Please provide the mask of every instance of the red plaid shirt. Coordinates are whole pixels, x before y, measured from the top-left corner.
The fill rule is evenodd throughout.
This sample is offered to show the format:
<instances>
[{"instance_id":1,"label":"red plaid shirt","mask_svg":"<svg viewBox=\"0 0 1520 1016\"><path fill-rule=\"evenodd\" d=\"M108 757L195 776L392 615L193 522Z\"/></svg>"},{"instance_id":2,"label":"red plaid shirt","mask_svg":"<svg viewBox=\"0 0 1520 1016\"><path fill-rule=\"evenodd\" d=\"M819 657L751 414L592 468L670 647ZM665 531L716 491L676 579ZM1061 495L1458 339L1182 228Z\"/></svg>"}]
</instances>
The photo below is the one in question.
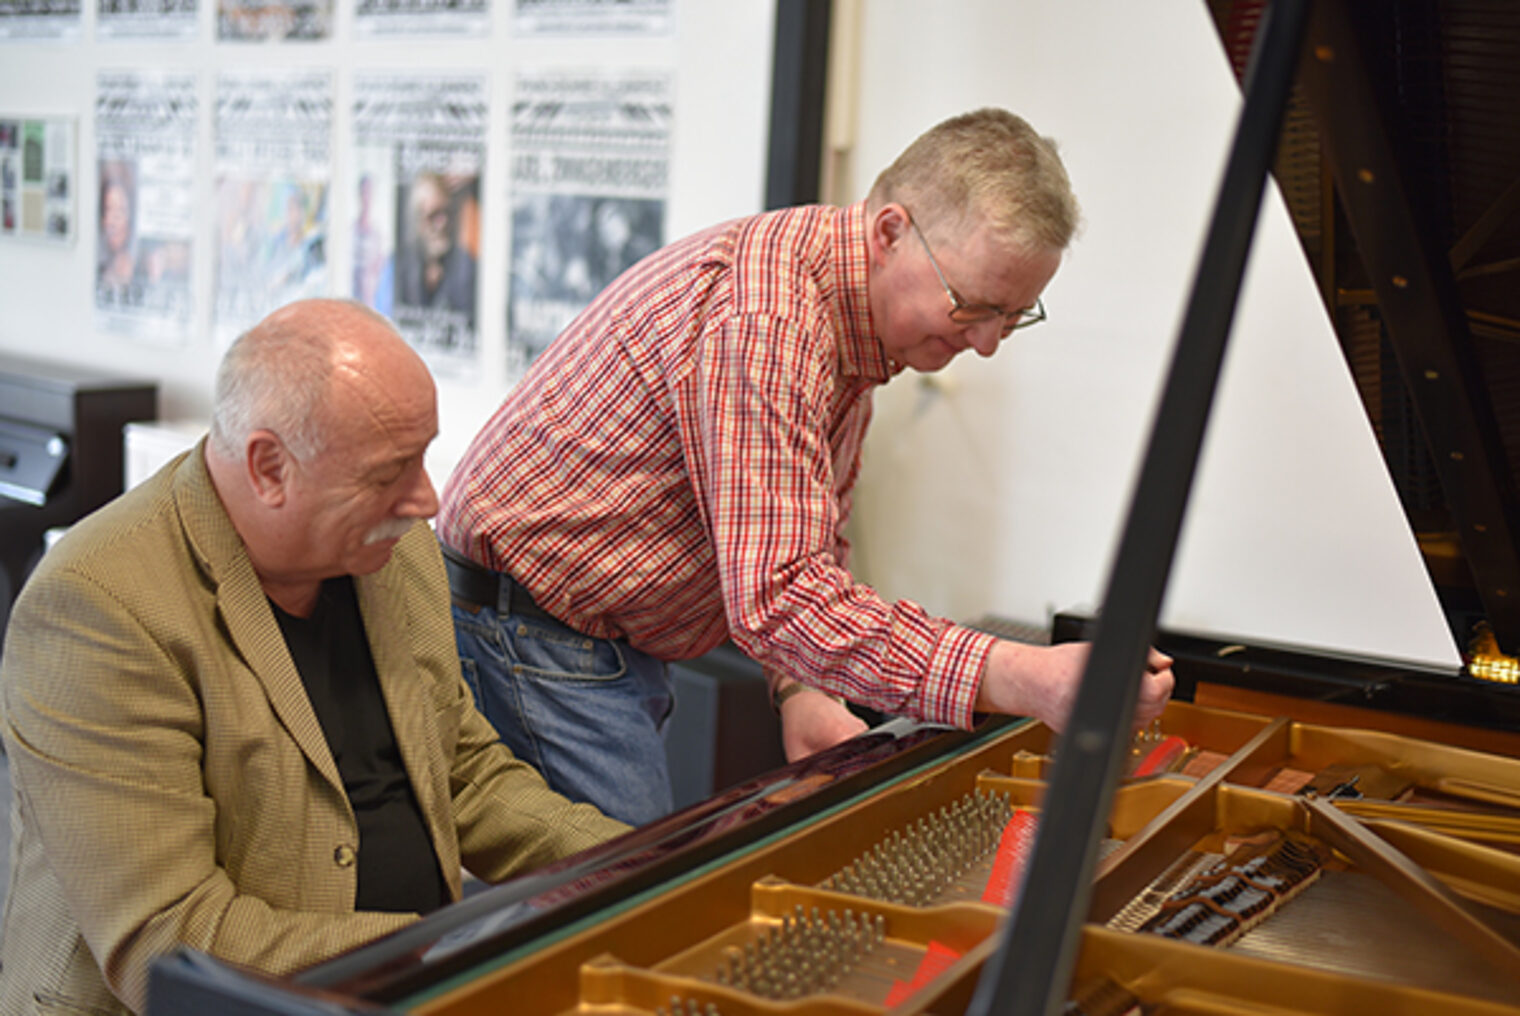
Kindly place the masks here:
<instances>
[{"instance_id":1,"label":"red plaid shirt","mask_svg":"<svg viewBox=\"0 0 1520 1016\"><path fill-rule=\"evenodd\" d=\"M474 440L444 489L437 529L445 543L521 582L545 610L588 636L618 638L667 661L700 655L729 638L768 670L888 712L969 726L978 678L994 639L932 616L912 601L887 602L846 572L848 545L843 535L874 390L896 371L871 329L864 206L795 208L724 223L659 250L621 276L549 346Z\"/></svg>"}]
</instances>

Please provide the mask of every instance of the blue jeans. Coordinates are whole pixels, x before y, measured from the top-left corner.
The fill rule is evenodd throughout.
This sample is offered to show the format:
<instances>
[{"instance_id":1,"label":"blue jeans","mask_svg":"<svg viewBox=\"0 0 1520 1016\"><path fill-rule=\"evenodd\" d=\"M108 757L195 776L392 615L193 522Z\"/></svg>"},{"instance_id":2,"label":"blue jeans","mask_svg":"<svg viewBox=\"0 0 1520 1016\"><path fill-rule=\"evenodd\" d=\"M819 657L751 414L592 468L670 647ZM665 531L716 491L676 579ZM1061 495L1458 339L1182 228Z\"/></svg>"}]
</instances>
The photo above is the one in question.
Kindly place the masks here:
<instances>
[{"instance_id":1,"label":"blue jeans","mask_svg":"<svg viewBox=\"0 0 1520 1016\"><path fill-rule=\"evenodd\" d=\"M618 640L592 639L554 621L514 614L501 615L489 606L473 612L455 605L452 609L458 651L464 675L479 708L516 756L537 768L552 789L573 800L591 803L608 815L637 826L669 813L674 806L662 733L674 702L667 664Z\"/></svg>"}]
</instances>

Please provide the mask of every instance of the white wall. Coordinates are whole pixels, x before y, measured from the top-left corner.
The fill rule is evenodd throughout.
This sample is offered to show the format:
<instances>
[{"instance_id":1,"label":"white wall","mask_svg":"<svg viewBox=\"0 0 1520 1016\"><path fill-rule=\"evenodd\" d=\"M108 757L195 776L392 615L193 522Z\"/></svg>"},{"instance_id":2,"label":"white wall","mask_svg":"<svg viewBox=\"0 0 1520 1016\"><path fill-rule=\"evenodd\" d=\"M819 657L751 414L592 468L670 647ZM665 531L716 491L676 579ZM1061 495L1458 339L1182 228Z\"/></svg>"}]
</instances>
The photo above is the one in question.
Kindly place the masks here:
<instances>
[{"instance_id":1,"label":"white wall","mask_svg":"<svg viewBox=\"0 0 1520 1016\"><path fill-rule=\"evenodd\" d=\"M888 596L913 598L950 617L973 618L987 612L1043 624L1053 610L1098 607L1192 276L1239 106L1239 93L1202 0L1019 0L1015 2L863 0L859 6L858 86L848 200L865 194L875 173L922 129L946 116L983 105L1005 105L1059 141L1085 214L1085 229L1045 296L1050 321L1010 338L994 361L964 360L932 380L905 374L878 396L855 519L856 571ZM1273 189L1265 206L1161 623L1173 628L1456 668L1459 659L1285 211Z\"/></svg>"},{"instance_id":2,"label":"white wall","mask_svg":"<svg viewBox=\"0 0 1520 1016\"><path fill-rule=\"evenodd\" d=\"M857 500L856 571L890 596L910 596L953 618L990 613L1042 623L1053 610L1098 604L1233 124L1239 96L1201 0L938 0L861 0L844 120L832 130L854 143L835 163L847 169L837 200L863 196L875 172L922 129L944 117L985 103L1009 106L1061 141L1088 224L1046 296L1051 322L1013 338L995 360L959 363L931 381L904 376L882 393ZM1455 667L1455 651L1286 218L1274 195L1267 205L1163 621L1175 627ZM205 9L200 42L181 46L96 43L88 10L83 43L0 46L0 113L79 115L80 193L93 192L92 86L98 67L194 66L203 77L201 206L209 206L209 78L219 65L319 65L339 68L336 184L346 180L344 112L355 68L490 68L494 100L502 102L516 61L555 67L631 61L620 41L514 43L500 13L490 38L456 42L354 42L343 3L334 43L241 47L214 44ZM667 236L758 208L762 195L773 2L677 3L678 36L636 58L675 65L677 108ZM204 417L217 351L209 340L209 228L199 238L199 339L180 350L152 350L97 332L92 318L92 236L65 251L0 241L0 349L111 366L161 377L165 417ZM475 382L442 384L442 434L429 465L440 480L507 386L502 365L506 245L505 120L494 115L488 153L481 311L485 371ZM333 279L347 278L348 188L335 186Z\"/></svg>"},{"instance_id":3,"label":"white wall","mask_svg":"<svg viewBox=\"0 0 1520 1016\"><path fill-rule=\"evenodd\" d=\"M357 41L352 30L353 3L340 0L334 40L316 43L230 44L213 42L215 0L202 0L198 41L178 44L96 41L93 2L87 1L81 42L0 43L0 115L70 115L78 117L77 219L82 233L70 249L0 238L0 349L37 358L86 363L160 380L160 417L203 421L209 412L210 381L221 352L211 338L211 108L215 72L224 67L320 67L336 69L336 136L329 251L333 286L350 277L351 190L348 116L354 71L362 69L487 70L492 106L482 208L483 240L479 319L483 369L478 379L440 382L441 433L428 462L440 482L510 384L504 363L508 211L506 104L514 68L669 67L675 76L675 110L666 234L673 239L724 218L759 211L763 200L775 0L674 3L676 34L665 39L512 39L508 3L495 3L490 36L458 40ZM147 347L97 329L93 305L95 143L92 115L96 72L103 68L147 68L195 69L200 74L199 230L196 237L197 336L180 349Z\"/></svg>"}]
</instances>

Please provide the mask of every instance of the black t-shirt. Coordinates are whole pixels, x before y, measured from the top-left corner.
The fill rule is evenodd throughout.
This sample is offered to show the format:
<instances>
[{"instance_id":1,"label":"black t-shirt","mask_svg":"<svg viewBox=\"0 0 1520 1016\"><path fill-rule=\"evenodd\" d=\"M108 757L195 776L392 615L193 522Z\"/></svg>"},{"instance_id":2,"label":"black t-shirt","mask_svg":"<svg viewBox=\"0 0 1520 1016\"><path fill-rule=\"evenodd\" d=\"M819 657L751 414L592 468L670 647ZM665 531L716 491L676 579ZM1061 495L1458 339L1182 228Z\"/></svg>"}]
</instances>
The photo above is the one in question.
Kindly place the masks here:
<instances>
[{"instance_id":1,"label":"black t-shirt","mask_svg":"<svg viewBox=\"0 0 1520 1016\"><path fill-rule=\"evenodd\" d=\"M326 580L311 617L297 618L270 603L335 760L359 827L356 910L426 913L448 902L450 894L397 745L368 643L352 579L347 576Z\"/></svg>"}]
</instances>

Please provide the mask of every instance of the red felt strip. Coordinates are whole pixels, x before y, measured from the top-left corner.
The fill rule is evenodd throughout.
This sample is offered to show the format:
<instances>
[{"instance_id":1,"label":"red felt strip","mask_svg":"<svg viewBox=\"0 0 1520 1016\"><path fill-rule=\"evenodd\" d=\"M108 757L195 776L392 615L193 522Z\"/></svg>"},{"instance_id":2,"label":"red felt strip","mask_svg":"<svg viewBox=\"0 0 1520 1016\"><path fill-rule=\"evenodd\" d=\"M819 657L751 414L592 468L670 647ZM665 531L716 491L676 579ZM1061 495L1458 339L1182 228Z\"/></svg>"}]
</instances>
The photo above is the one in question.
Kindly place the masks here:
<instances>
[{"instance_id":1,"label":"red felt strip","mask_svg":"<svg viewBox=\"0 0 1520 1016\"><path fill-rule=\"evenodd\" d=\"M1022 872L1037 831L1037 815L1023 809L1018 809L1003 829L989 879L982 897L983 901L1002 906L1010 906L1018 889Z\"/></svg>"},{"instance_id":2,"label":"red felt strip","mask_svg":"<svg viewBox=\"0 0 1520 1016\"><path fill-rule=\"evenodd\" d=\"M896 980L889 992L884 1004L885 1008L891 1008L899 1004L947 969L960 958L961 954L937 941L931 940L924 955L920 960L919 964L911 981Z\"/></svg>"}]
</instances>

